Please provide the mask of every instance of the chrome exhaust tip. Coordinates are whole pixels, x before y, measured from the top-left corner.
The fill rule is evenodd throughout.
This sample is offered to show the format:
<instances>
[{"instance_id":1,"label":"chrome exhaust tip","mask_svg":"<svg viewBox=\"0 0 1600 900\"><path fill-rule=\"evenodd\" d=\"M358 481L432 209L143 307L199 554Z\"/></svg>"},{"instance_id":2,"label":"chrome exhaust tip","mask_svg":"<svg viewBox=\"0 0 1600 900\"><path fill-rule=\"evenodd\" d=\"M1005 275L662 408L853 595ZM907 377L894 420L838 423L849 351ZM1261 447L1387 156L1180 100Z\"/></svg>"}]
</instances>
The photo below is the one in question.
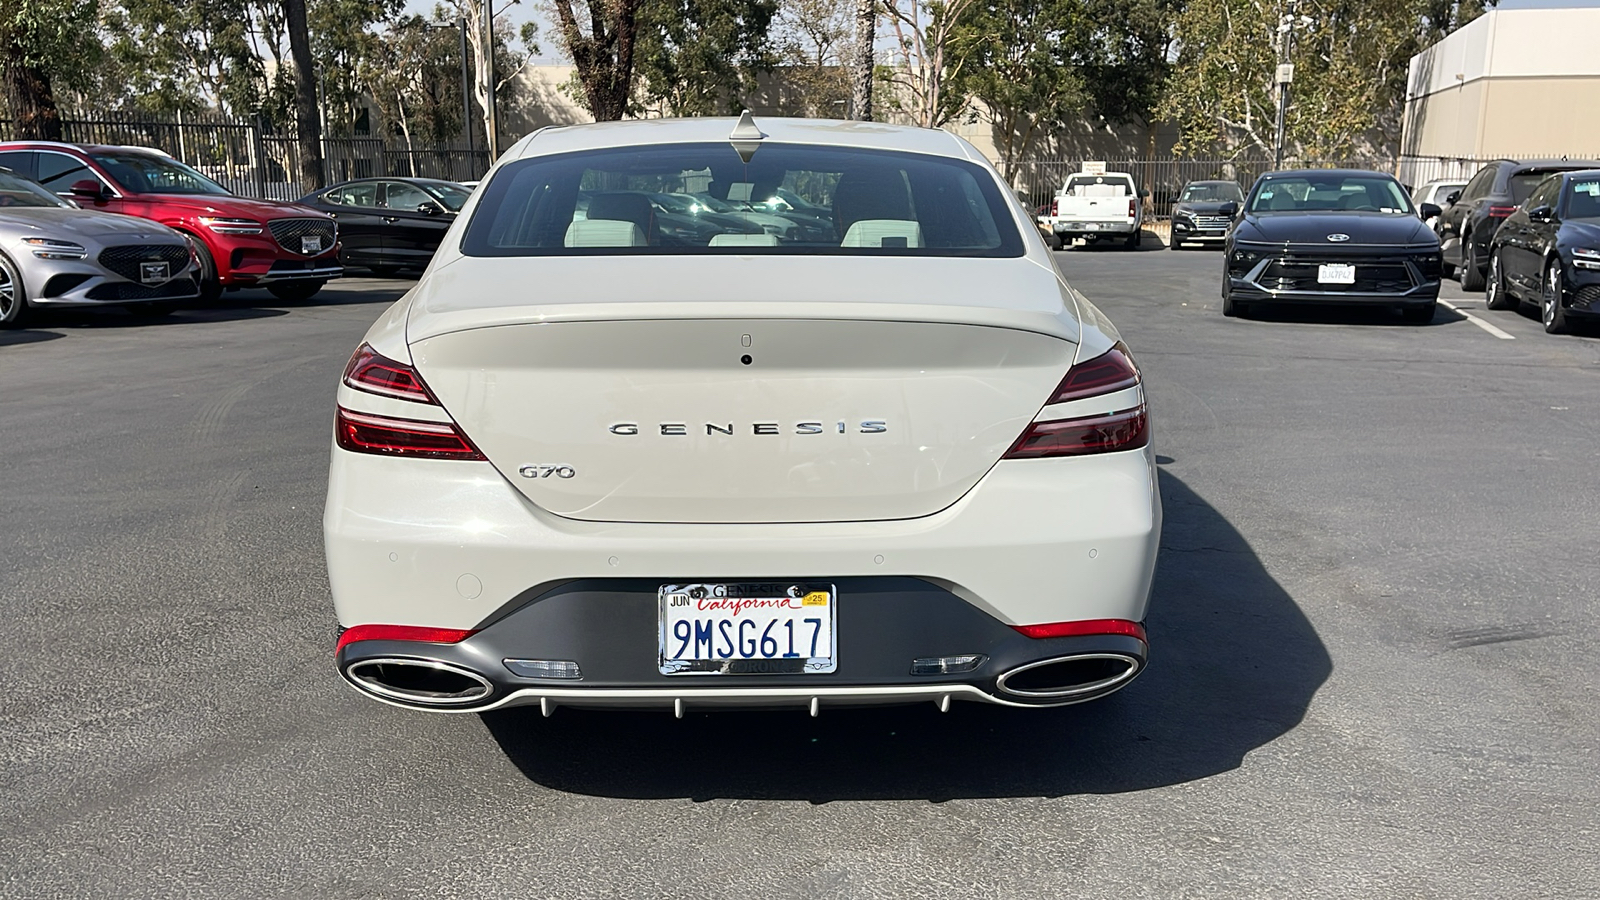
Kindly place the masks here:
<instances>
[{"instance_id":1,"label":"chrome exhaust tip","mask_svg":"<svg viewBox=\"0 0 1600 900\"><path fill-rule=\"evenodd\" d=\"M1099 652L1076 654L1033 662L1008 670L997 679L996 687L1001 693L1036 702L1077 702L1097 698L1113 692L1132 680L1143 668L1143 660L1130 654Z\"/></svg>"},{"instance_id":2,"label":"chrome exhaust tip","mask_svg":"<svg viewBox=\"0 0 1600 900\"><path fill-rule=\"evenodd\" d=\"M380 657L357 660L344 669L345 677L359 689L380 698L409 705L428 707L451 707L473 704L487 699L494 691L493 685L483 676L469 669L436 660Z\"/></svg>"}]
</instances>

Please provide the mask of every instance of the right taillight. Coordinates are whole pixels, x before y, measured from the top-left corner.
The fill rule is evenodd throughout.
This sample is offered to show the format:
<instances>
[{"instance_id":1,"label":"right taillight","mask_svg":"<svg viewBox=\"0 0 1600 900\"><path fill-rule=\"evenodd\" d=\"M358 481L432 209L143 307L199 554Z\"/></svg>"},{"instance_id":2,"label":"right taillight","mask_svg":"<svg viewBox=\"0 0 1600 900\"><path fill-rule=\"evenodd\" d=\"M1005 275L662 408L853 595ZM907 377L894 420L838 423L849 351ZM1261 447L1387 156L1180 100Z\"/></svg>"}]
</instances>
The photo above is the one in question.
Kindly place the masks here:
<instances>
[{"instance_id":1,"label":"right taillight","mask_svg":"<svg viewBox=\"0 0 1600 900\"><path fill-rule=\"evenodd\" d=\"M1059 215L1059 200L1053 200L1050 207L1050 215L1054 217Z\"/></svg>"},{"instance_id":2,"label":"right taillight","mask_svg":"<svg viewBox=\"0 0 1600 900\"><path fill-rule=\"evenodd\" d=\"M336 419L336 442L339 447L353 452L415 458L471 460L486 459L453 423L409 420L356 412L339 407Z\"/></svg>"},{"instance_id":3,"label":"right taillight","mask_svg":"<svg viewBox=\"0 0 1600 900\"><path fill-rule=\"evenodd\" d=\"M1137 406L1113 412L1084 417L1034 421L1005 454L1006 459L1026 459L1097 454L1141 448L1149 443L1148 411L1141 399ZM1140 374L1125 345L1119 342L1104 354L1073 366L1052 395L1047 406L1109 394L1137 386L1141 383Z\"/></svg>"}]
</instances>

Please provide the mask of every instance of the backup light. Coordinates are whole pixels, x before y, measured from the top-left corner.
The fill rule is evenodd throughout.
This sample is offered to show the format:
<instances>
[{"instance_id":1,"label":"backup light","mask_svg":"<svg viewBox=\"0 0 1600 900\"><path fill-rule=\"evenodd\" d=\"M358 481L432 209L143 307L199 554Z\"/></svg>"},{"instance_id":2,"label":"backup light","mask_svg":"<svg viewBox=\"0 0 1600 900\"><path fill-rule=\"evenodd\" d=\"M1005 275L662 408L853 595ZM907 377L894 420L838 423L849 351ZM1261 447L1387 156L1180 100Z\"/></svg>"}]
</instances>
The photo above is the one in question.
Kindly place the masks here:
<instances>
[{"instance_id":1,"label":"backup light","mask_svg":"<svg viewBox=\"0 0 1600 900\"><path fill-rule=\"evenodd\" d=\"M387 397L438 406L437 401L412 367L379 354L368 344L363 344L355 352L347 365L343 378L345 384L355 389Z\"/></svg>"},{"instance_id":2,"label":"backup light","mask_svg":"<svg viewBox=\"0 0 1600 900\"><path fill-rule=\"evenodd\" d=\"M578 662L566 660L514 659L509 658L502 661L513 674L523 677L551 679L578 680L582 677Z\"/></svg>"},{"instance_id":3,"label":"backup light","mask_svg":"<svg viewBox=\"0 0 1600 900\"><path fill-rule=\"evenodd\" d=\"M981 654L955 655L954 656L919 658L913 660L911 667L911 674L920 676L954 674L959 674L973 671L985 660L985 656Z\"/></svg>"},{"instance_id":4,"label":"backup light","mask_svg":"<svg viewBox=\"0 0 1600 900\"><path fill-rule=\"evenodd\" d=\"M481 461L486 459L453 423L401 419L356 412L339 407L336 418L336 443L340 448L354 452L416 458L474 460Z\"/></svg>"}]
</instances>

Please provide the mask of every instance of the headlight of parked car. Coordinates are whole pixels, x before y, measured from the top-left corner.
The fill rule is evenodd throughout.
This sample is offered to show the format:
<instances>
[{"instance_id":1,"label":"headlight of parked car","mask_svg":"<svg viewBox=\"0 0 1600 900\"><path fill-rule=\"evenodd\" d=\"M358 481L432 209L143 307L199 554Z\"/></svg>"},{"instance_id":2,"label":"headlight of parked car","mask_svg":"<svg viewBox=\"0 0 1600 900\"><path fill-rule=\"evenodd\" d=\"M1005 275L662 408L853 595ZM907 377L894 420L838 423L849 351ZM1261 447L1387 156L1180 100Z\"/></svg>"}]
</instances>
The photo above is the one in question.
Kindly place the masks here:
<instances>
[{"instance_id":1,"label":"headlight of parked car","mask_svg":"<svg viewBox=\"0 0 1600 900\"><path fill-rule=\"evenodd\" d=\"M23 238L23 243L29 245L34 256L42 259L61 260L74 260L86 258L87 251L82 245L69 241L35 237Z\"/></svg>"},{"instance_id":2,"label":"headlight of parked car","mask_svg":"<svg viewBox=\"0 0 1600 900\"><path fill-rule=\"evenodd\" d=\"M200 217L199 220L204 226L217 233L238 235L253 234L262 233L263 227L258 221L242 218L214 217Z\"/></svg>"},{"instance_id":3,"label":"headlight of parked car","mask_svg":"<svg viewBox=\"0 0 1600 900\"><path fill-rule=\"evenodd\" d=\"M1262 252L1241 248L1236 248L1229 257L1228 266L1230 274L1241 277L1247 274L1263 256Z\"/></svg>"},{"instance_id":4,"label":"headlight of parked car","mask_svg":"<svg viewBox=\"0 0 1600 900\"><path fill-rule=\"evenodd\" d=\"M1572 250L1575 267L1585 269L1600 270L1600 249L1584 248L1576 248Z\"/></svg>"},{"instance_id":5,"label":"headlight of parked car","mask_svg":"<svg viewBox=\"0 0 1600 900\"><path fill-rule=\"evenodd\" d=\"M1441 278L1442 262L1441 254L1436 251L1414 256L1412 260L1424 278L1431 281Z\"/></svg>"}]
</instances>

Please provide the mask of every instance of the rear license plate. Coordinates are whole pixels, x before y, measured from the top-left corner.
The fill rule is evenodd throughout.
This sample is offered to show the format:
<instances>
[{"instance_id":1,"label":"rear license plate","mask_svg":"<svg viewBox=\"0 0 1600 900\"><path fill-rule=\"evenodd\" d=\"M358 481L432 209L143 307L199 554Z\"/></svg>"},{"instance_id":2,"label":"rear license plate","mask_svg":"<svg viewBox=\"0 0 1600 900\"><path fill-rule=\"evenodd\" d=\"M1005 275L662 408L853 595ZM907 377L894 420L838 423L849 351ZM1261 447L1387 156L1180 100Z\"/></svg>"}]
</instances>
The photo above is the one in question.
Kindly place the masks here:
<instances>
[{"instance_id":1,"label":"rear license plate","mask_svg":"<svg viewBox=\"0 0 1600 900\"><path fill-rule=\"evenodd\" d=\"M1088 231L1098 231L1100 228L1100 224L1096 223L1086 223L1083 228Z\"/></svg>"},{"instance_id":2,"label":"rear license plate","mask_svg":"<svg viewBox=\"0 0 1600 900\"><path fill-rule=\"evenodd\" d=\"M836 592L832 584L785 582L665 584L659 587L659 669L662 674L806 674L834 672L836 664L835 625Z\"/></svg>"},{"instance_id":3,"label":"rear license plate","mask_svg":"<svg viewBox=\"0 0 1600 900\"><path fill-rule=\"evenodd\" d=\"M320 236L303 236L301 241L302 245L302 253L307 254L312 254L321 252L322 248L322 240Z\"/></svg>"},{"instance_id":4,"label":"rear license plate","mask_svg":"<svg viewBox=\"0 0 1600 900\"><path fill-rule=\"evenodd\" d=\"M1325 284L1355 284L1355 266L1351 264L1321 264L1318 268L1318 282Z\"/></svg>"}]
</instances>

